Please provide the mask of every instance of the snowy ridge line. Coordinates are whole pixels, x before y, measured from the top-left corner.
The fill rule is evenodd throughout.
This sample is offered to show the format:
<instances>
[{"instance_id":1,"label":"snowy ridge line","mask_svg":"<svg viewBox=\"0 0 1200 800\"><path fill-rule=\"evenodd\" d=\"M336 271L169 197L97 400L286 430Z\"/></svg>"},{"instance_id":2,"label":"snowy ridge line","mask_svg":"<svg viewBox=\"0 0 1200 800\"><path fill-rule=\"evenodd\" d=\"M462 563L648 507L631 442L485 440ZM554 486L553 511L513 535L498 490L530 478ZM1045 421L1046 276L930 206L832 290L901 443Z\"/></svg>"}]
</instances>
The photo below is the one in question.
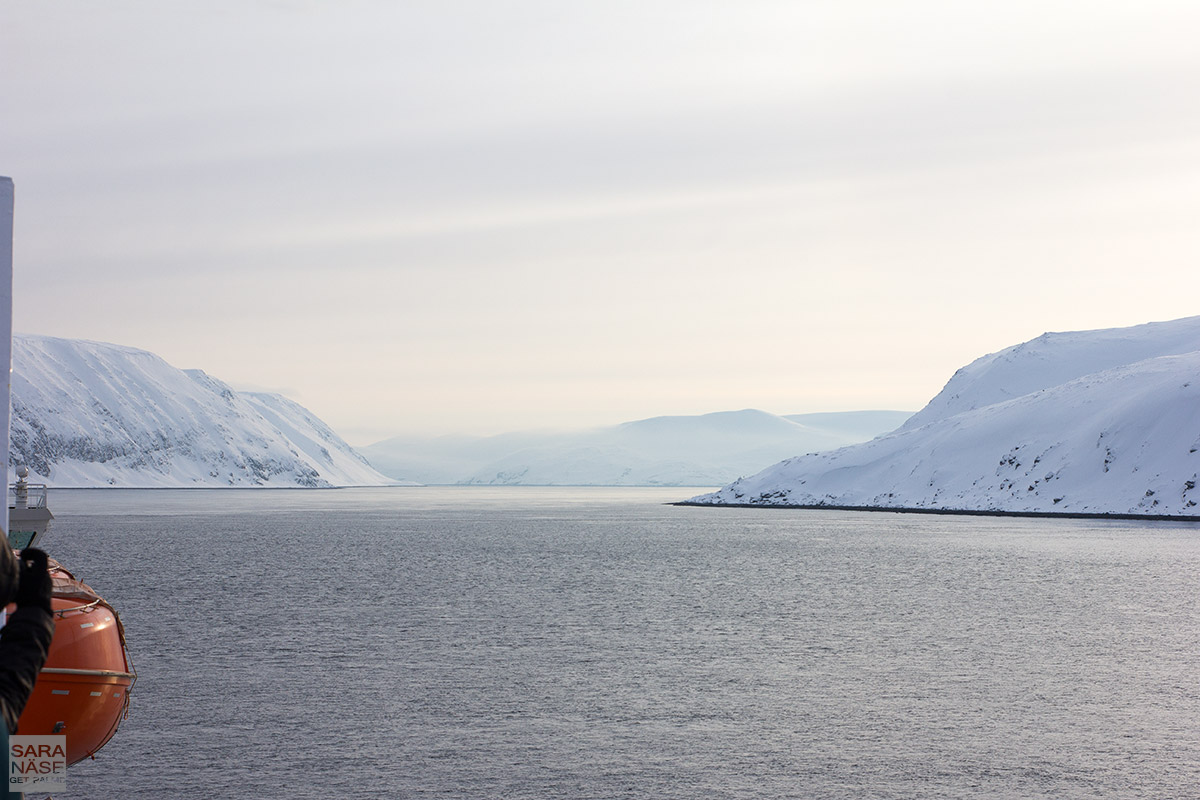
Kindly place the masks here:
<instances>
[{"instance_id":1,"label":"snowy ridge line","mask_svg":"<svg viewBox=\"0 0 1200 800\"><path fill-rule=\"evenodd\" d=\"M429 484L574 486L647 486L716 487L796 453L827 450L866 440L893 430L909 416L909 412L885 410L816 413L779 416L755 408L687 416L662 416L591 429L557 432L537 431L515 432L488 437L450 436L433 438L395 437L362 449L374 467L391 477Z\"/></svg>"},{"instance_id":2,"label":"snowy ridge line","mask_svg":"<svg viewBox=\"0 0 1200 800\"><path fill-rule=\"evenodd\" d=\"M674 502L666 505L685 507L772 509L785 510L823 510L880 513L885 512L909 514L964 516L1005 517L1053 519L1113 520L1200 523L1200 515L1159 515L1131 513L1027 511L1008 511L996 509L968 509L874 506L760 503L716 503L688 500Z\"/></svg>"},{"instance_id":3,"label":"snowy ridge line","mask_svg":"<svg viewBox=\"0 0 1200 800\"><path fill-rule=\"evenodd\" d=\"M152 353L125 346L16 333L13 338L12 417L9 468L22 465L31 469L33 481L59 488L233 488L237 487L322 488L397 484L379 473L322 421L301 406L281 396L239 391L198 369L177 369Z\"/></svg>"},{"instance_id":4,"label":"snowy ridge line","mask_svg":"<svg viewBox=\"0 0 1200 800\"><path fill-rule=\"evenodd\" d=\"M1045 336L981 358L956 372L942 392L898 430L868 442L828 452L795 457L687 502L699 505L766 506L930 511L952 513L992 513L1136 519L1191 519L1200 514L1200 316L1127 328Z\"/></svg>"}]
</instances>

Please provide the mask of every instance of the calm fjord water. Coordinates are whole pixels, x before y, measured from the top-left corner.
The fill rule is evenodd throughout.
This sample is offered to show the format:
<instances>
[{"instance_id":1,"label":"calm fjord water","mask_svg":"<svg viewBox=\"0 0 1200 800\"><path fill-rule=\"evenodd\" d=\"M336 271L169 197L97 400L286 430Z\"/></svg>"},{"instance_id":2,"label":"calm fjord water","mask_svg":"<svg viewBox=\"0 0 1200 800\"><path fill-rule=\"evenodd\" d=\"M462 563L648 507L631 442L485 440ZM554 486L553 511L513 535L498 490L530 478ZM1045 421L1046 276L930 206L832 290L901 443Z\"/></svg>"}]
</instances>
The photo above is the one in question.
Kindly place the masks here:
<instances>
[{"instance_id":1,"label":"calm fjord water","mask_svg":"<svg viewBox=\"0 0 1200 800\"><path fill-rule=\"evenodd\" d=\"M70 769L66 796L152 798L615 798L1200 797L1200 525L672 507L689 490L428 488L324 491L56 491L50 495L57 520L45 547L115 604L122 615L139 675L130 717L98 759Z\"/></svg>"}]
</instances>

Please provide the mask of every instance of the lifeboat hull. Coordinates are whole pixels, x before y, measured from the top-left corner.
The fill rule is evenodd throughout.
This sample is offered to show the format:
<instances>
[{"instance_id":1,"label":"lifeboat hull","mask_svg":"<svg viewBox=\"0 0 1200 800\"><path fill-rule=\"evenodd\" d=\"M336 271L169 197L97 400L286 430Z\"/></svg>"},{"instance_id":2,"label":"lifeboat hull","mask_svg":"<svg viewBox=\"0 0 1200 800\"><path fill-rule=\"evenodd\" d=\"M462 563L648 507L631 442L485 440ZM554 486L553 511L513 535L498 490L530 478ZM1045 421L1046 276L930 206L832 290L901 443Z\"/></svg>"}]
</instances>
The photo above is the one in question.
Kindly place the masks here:
<instances>
[{"instance_id":1,"label":"lifeboat hull","mask_svg":"<svg viewBox=\"0 0 1200 800\"><path fill-rule=\"evenodd\" d=\"M19 721L18 735L64 735L66 739L67 763L72 764L94 755L115 733L128 708L129 693L136 678L125 647L123 632L117 613L87 586L73 579L68 572L56 566L51 571L54 584L52 603L55 631L47 659Z\"/></svg>"}]
</instances>

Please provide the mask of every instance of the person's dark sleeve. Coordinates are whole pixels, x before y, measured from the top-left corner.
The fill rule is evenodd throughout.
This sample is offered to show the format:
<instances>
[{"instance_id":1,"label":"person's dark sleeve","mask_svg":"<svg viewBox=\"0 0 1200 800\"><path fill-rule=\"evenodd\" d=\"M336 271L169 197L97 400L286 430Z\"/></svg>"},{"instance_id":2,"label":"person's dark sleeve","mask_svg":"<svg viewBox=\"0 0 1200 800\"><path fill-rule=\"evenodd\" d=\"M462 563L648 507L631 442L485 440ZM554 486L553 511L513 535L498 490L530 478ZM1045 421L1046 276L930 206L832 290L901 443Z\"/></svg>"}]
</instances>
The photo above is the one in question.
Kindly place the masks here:
<instances>
[{"instance_id":1,"label":"person's dark sleeve","mask_svg":"<svg viewBox=\"0 0 1200 800\"><path fill-rule=\"evenodd\" d=\"M17 729L19 716L24 708L47 656L54 631L53 616L42 608L34 606L21 606L9 617L7 623L0 632L0 705L9 733L14 734Z\"/></svg>"}]
</instances>

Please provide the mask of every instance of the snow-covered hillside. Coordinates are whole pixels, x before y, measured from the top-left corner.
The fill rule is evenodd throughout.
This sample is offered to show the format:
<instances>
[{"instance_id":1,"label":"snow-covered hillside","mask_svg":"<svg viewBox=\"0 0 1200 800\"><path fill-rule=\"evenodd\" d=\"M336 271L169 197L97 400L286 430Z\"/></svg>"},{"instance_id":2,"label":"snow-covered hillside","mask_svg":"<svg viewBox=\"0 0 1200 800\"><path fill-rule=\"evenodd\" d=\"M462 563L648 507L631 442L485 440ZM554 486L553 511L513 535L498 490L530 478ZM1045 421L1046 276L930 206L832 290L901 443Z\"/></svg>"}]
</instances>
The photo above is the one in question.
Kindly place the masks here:
<instances>
[{"instance_id":1,"label":"snow-covered hillside","mask_svg":"<svg viewBox=\"0 0 1200 800\"><path fill-rule=\"evenodd\" d=\"M1050 334L979 359L957 372L941 393L897 431L869 442L826 453L793 458L690 502L710 504L821 505L1063 513L1198 515L1200 492L1196 487L1200 465L1200 317L1120 329Z\"/></svg>"},{"instance_id":2,"label":"snow-covered hillside","mask_svg":"<svg viewBox=\"0 0 1200 800\"><path fill-rule=\"evenodd\" d=\"M782 417L754 409L701 415L656 417L609 427L569 433L511 433L493 437L393 438L362 449L366 457L385 474L427 483L559 485L641 485L714 486L753 472L788 455L839 447L892 430L910 414L897 411L866 411L801 415Z\"/></svg>"},{"instance_id":3,"label":"snow-covered hillside","mask_svg":"<svg viewBox=\"0 0 1200 800\"><path fill-rule=\"evenodd\" d=\"M21 463L29 467L34 479L58 487L180 487L229 486L318 487L395 483L373 469L326 425L302 407L278 395L239 392L199 370L178 370L150 352L110 344L19 334L13 340L12 427L9 469Z\"/></svg>"}]
</instances>

